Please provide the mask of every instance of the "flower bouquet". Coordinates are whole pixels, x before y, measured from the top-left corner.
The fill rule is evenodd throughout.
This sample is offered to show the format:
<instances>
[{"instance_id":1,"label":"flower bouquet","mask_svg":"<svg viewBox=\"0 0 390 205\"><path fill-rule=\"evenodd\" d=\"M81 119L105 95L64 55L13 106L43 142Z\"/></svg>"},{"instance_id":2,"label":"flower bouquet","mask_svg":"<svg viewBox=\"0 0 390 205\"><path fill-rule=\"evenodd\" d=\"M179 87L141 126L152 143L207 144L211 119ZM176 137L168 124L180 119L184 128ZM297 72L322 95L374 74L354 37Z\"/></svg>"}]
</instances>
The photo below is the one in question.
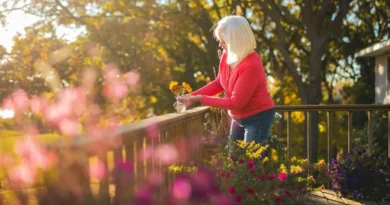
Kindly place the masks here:
<instances>
[{"instance_id":1,"label":"flower bouquet","mask_svg":"<svg viewBox=\"0 0 390 205\"><path fill-rule=\"evenodd\" d=\"M185 82L184 81L181 85L176 81L171 81L169 85L169 88L176 97L183 95L186 93L191 93L192 91L192 89L190 85ZM186 111L186 107L183 103L178 100L177 99L175 108L178 113L182 114Z\"/></svg>"}]
</instances>

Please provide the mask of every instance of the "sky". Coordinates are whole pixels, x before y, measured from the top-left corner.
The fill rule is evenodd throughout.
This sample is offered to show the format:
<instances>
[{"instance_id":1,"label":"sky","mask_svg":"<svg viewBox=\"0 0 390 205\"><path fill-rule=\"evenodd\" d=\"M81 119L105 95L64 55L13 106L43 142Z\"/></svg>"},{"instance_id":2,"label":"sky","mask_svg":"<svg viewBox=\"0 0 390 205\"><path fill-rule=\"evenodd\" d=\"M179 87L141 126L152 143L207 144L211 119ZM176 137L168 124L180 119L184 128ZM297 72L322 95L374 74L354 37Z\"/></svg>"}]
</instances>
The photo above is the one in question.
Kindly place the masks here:
<instances>
[{"instance_id":1,"label":"sky","mask_svg":"<svg viewBox=\"0 0 390 205\"><path fill-rule=\"evenodd\" d=\"M12 47L13 43L12 39L15 35L19 33L23 35L25 32L24 33L24 28L30 26L39 20L38 17L31 15L25 14L21 11L14 11L12 12L6 16L6 25L1 25L0 23L0 45L4 46L7 50L8 51L10 51ZM4 0L0 0L0 3L4 2Z\"/></svg>"},{"instance_id":2,"label":"sky","mask_svg":"<svg viewBox=\"0 0 390 205\"><path fill-rule=\"evenodd\" d=\"M11 51L13 44L13 37L18 33L24 36L25 32L25 28L30 26L40 20L39 17L30 14L26 14L21 11L13 11L6 15L6 24L4 25L0 24L0 45L4 46L9 53ZM59 26L56 30L57 35L66 40L70 41L76 39L80 34L84 32L84 30L79 28L77 29L75 28ZM1 4L7 1L9 2L12 0L0 0L0 4Z\"/></svg>"}]
</instances>

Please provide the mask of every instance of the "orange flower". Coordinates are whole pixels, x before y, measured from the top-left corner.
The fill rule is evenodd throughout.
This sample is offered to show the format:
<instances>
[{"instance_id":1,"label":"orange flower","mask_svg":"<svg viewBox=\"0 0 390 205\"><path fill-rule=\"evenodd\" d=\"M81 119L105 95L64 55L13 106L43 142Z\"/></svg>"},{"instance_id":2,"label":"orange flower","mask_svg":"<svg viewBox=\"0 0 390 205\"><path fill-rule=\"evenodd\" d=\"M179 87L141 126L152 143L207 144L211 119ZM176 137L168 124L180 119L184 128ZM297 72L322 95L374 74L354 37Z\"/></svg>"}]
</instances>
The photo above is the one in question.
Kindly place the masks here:
<instances>
[{"instance_id":1,"label":"orange flower","mask_svg":"<svg viewBox=\"0 0 390 205\"><path fill-rule=\"evenodd\" d=\"M192 92L192 89L190 85L184 82L183 81L182 85L186 90L188 93Z\"/></svg>"}]
</instances>

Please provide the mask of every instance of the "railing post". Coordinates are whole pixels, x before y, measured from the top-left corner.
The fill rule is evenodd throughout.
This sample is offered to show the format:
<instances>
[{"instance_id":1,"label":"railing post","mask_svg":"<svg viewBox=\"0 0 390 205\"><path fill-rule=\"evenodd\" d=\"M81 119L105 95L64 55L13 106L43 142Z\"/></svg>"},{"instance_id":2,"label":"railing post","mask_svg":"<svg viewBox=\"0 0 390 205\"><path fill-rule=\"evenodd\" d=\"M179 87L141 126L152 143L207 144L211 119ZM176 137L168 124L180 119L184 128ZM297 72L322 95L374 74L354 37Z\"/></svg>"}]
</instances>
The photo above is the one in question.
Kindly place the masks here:
<instances>
[{"instance_id":1,"label":"railing post","mask_svg":"<svg viewBox=\"0 0 390 205\"><path fill-rule=\"evenodd\" d=\"M328 151L328 164L330 164L333 156L332 153L332 126L333 122L331 121L333 121L332 116L333 118L333 113L330 111L328 111L327 114L327 120L328 128L327 133L328 137L327 135Z\"/></svg>"},{"instance_id":2,"label":"railing post","mask_svg":"<svg viewBox=\"0 0 390 205\"><path fill-rule=\"evenodd\" d=\"M368 150L369 154L372 154L373 152L373 131L372 112L370 109L368 112Z\"/></svg>"},{"instance_id":3,"label":"railing post","mask_svg":"<svg viewBox=\"0 0 390 205\"><path fill-rule=\"evenodd\" d=\"M390 158L390 113L388 110L388 158Z\"/></svg>"},{"instance_id":4,"label":"railing post","mask_svg":"<svg viewBox=\"0 0 390 205\"><path fill-rule=\"evenodd\" d=\"M313 163L313 157L312 159L313 154L312 153L313 151L311 145L311 140L312 142L311 135L312 131L311 116L312 114L309 110L307 113L307 154L306 152L307 156L307 157L309 161L309 163Z\"/></svg>"},{"instance_id":5,"label":"railing post","mask_svg":"<svg viewBox=\"0 0 390 205\"><path fill-rule=\"evenodd\" d=\"M290 159L292 158L291 153L292 155L292 133L291 128L292 128L291 124L292 126L291 117L291 113L289 110L287 113L287 158Z\"/></svg>"},{"instance_id":6,"label":"railing post","mask_svg":"<svg viewBox=\"0 0 390 205\"><path fill-rule=\"evenodd\" d=\"M348 153L351 153L352 151L352 111L349 111L348 114Z\"/></svg>"}]
</instances>

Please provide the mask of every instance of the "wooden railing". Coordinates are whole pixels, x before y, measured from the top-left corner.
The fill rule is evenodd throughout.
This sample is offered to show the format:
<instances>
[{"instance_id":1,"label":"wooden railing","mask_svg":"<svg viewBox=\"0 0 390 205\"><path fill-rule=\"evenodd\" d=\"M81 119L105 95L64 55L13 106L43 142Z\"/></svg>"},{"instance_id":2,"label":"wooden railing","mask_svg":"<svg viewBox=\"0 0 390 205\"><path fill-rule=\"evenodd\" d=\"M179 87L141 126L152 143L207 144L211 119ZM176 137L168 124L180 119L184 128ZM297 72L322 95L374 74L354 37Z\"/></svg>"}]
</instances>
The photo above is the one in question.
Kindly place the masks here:
<instances>
[{"instance_id":1,"label":"wooden railing","mask_svg":"<svg viewBox=\"0 0 390 205\"><path fill-rule=\"evenodd\" d=\"M368 149L369 153L372 153L374 149L373 144L373 111L388 111L388 130L390 130L390 105L381 105L359 104L354 104L352 105L280 105L276 106L277 111L281 113L287 113L287 156L291 157L292 140L294 136L292 136L292 123L291 116L292 112L304 112L306 116L306 121L307 125L306 134L307 149L306 154L309 161L313 161L313 154L316 150L312 150L311 143L312 137L310 133L313 128L313 124L311 122L311 117L313 112L327 112L327 161L330 162L334 155L332 152L332 138L333 114L336 112L348 112L348 136L347 134L348 142L348 154L352 151L353 144L352 133L352 116L354 111L366 111L368 114ZM390 132L388 132L388 137L387 141L388 147L388 156L390 159Z\"/></svg>"},{"instance_id":2,"label":"wooden railing","mask_svg":"<svg viewBox=\"0 0 390 205\"><path fill-rule=\"evenodd\" d=\"M203 122L204 122L206 113L210 111L208 107L199 107L187 111L183 114L172 113L139 121L125 125L115 132L108 135L103 135L92 140L87 137L81 137L72 143L61 141L49 145L50 149L55 150L59 153L64 149L70 149L75 152L78 150L85 150L94 147L98 149L111 142L120 142L121 146L102 152L96 156L93 151L88 157L89 161L98 159L104 163L107 169L115 170L117 164L112 162L124 161L131 164L134 168L133 180L131 183L113 179L112 177L98 181L97 183L99 199L99 204L125 204L126 198L131 195L129 190L136 191L139 186L147 182L149 174L154 173L158 173L165 181L159 193L155 192L155 198L159 196L158 205L163 201L162 197L169 189L169 180L172 180L171 175L167 172L168 166L163 164L159 155L164 154L159 152L159 145L168 144L173 144L180 148L180 139L184 140L188 139L187 147L189 142L192 147L199 147L200 140L204 132ZM190 150L192 149L182 150L178 149L178 158L171 164L180 164L192 161L199 164L201 160L199 149ZM146 159L141 156L143 152L147 150L147 144L151 149L150 158ZM86 179L84 184L96 184L96 180ZM62 169L60 160L59 169Z\"/></svg>"},{"instance_id":3,"label":"wooden railing","mask_svg":"<svg viewBox=\"0 0 390 205\"><path fill-rule=\"evenodd\" d=\"M169 178L164 170L166 170L158 157L158 149L159 145L169 143L174 143L181 139L187 140L191 138L191 142L194 147L199 147L201 137L204 135L204 128L203 123L205 119L205 115L211 110L207 107L199 107L186 111L185 115L173 113L135 122L121 127L117 132L113 133L93 139L81 137L72 143L61 141L49 145L50 149L57 149L59 153L63 149L69 148L76 151L88 149L92 147L98 148L112 141L119 141L121 146L104 151L97 155L92 153L85 157L88 165L90 157L97 158L104 162L104 167L115 169L116 163L111 162L124 161L130 163L134 166L134 183L125 183L122 181L109 178L98 181L99 204L122 204L123 198L130 190L136 190L138 185L146 181L149 173L156 172L161 174L163 178ZM332 135L333 113L341 111L348 112L348 152L351 152L352 146L352 116L354 111L364 111L368 112L368 144L369 152L373 152L373 140L372 115L374 111L388 111L390 117L390 105L304 105L294 106L284 105L282 106L276 106L277 112L286 114L287 132L287 156L291 157L292 140L294 137L292 134L292 121L291 116L293 112L302 112L306 113L307 119L307 157L311 160L311 155L315 150L311 150L310 143L311 137L309 133L312 128L311 121L312 112L327 112L327 135L328 163L332 157ZM200 150L192 151L188 150L188 155L185 160L180 152L176 163L181 163L185 161L201 162ZM147 144L152 147L151 159L148 161L139 156L146 147ZM167 181L165 187L161 189L161 193L168 191L168 183ZM389 158L390 156L390 132L388 136ZM60 159L59 169L61 169L61 156ZM86 181L87 185L93 181ZM163 195L158 195L154 197L160 197ZM390 126L390 119L388 125Z\"/></svg>"}]
</instances>

